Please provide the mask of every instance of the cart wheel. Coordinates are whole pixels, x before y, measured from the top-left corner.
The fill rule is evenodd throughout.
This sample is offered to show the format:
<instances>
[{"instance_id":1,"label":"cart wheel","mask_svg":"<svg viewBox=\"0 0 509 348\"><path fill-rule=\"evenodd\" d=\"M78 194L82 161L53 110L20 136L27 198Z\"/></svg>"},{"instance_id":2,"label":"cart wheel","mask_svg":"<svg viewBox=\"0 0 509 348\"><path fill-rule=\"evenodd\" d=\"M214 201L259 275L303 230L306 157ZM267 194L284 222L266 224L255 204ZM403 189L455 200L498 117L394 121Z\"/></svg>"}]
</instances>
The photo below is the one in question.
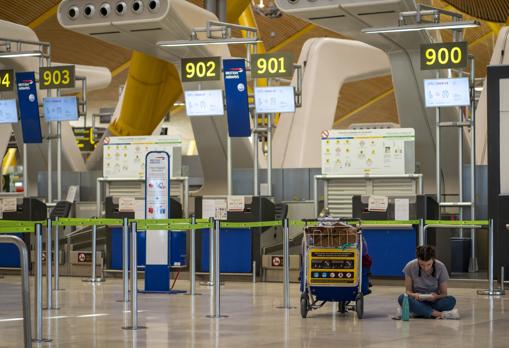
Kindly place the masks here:
<instances>
[{"instance_id":1,"label":"cart wheel","mask_svg":"<svg viewBox=\"0 0 509 348\"><path fill-rule=\"evenodd\" d=\"M356 311L358 319L362 319L363 318L364 306L364 296L361 294L360 293L357 297L356 302Z\"/></svg>"},{"instance_id":2,"label":"cart wheel","mask_svg":"<svg viewBox=\"0 0 509 348\"><path fill-rule=\"evenodd\" d=\"M306 318L307 316L308 311L309 307L309 301L307 293L305 292L306 293L302 293L300 301L300 309L302 318Z\"/></svg>"},{"instance_id":3,"label":"cart wheel","mask_svg":"<svg viewBox=\"0 0 509 348\"><path fill-rule=\"evenodd\" d=\"M339 312L345 314L343 313L347 313L347 302L345 301L339 301L338 303L339 307L338 310Z\"/></svg>"}]
</instances>

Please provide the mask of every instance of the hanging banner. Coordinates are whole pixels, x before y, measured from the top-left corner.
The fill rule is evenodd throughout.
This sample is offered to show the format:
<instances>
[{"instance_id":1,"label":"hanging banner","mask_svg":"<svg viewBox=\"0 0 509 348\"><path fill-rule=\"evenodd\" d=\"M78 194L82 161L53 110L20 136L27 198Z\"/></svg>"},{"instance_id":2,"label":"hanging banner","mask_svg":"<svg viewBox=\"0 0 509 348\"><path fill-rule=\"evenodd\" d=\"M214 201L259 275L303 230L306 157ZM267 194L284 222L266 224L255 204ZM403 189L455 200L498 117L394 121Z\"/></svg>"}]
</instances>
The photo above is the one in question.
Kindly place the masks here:
<instances>
[{"instance_id":1,"label":"hanging banner","mask_svg":"<svg viewBox=\"0 0 509 348\"><path fill-rule=\"evenodd\" d=\"M35 72L22 72L20 73L16 73L16 80L18 93L19 109L23 135L23 142L29 144L42 143L42 135L41 130L39 109L35 79Z\"/></svg>"},{"instance_id":2,"label":"hanging banner","mask_svg":"<svg viewBox=\"0 0 509 348\"><path fill-rule=\"evenodd\" d=\"M223 59L224 81L225 89L228 124L229 137L247 137L251 136L251 131L247 85L245 61L242 59Z\"/></svg>"},{"instance_id":3,"label":"hanging banner","mask_svg":"<svg viewBox=\"0 0 509 348\"><path fill-rule=\"evenodd\" d=\"M146 154L145 165L146 172L145 189L145 219L169 219L170 189L170 155L164 151L152 151ZM146 232L146 255L145 278L145 291L150 292L166 292L170 290L169 285L169 279L170 275L169 266L169 231L165 230L151 230Z\"/></svg>"}]
</instances>

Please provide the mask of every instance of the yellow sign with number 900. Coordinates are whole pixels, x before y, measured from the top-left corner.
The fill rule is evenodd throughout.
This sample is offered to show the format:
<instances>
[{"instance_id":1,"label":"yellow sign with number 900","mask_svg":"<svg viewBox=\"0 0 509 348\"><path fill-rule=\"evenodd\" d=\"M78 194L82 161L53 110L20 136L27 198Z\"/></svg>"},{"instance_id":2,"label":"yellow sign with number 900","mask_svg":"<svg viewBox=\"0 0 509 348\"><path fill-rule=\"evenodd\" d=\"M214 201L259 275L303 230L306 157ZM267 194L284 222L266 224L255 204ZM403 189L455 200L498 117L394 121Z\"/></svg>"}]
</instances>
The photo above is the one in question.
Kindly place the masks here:
<instances>
[{"instance_id":1,"label":"yellow sign with number 900","mask_svg":"<svg viewBox=\"0 0 509 348\"><path fill-rule=\"evenodd\" d=\"M467 64L467 57L468 51L466 42L455 42L453 43L446 43L421 45L421 70L443 69L456 68L464 68Z\"/></svg>"},{"instance_id":2,"label":"yellow sign with number 900","mask_svg":"<svg viewBox=\"0 0 509 348\"><path fill-rule=\"evenodd\" d=\"M186 58L182 59L181 64L181 76L182 82L203 81L207 81L220 80L221 66L221 57L207 57L205 58Z\"/></svg>"},{"instance_id":3,"label":"yellow sign with number 900","mask_svg":"<svg viewBox=\"0 0 509 348\"><path fill-rule=\"evenodd\" d=\"M14 89L14 71L12 70L0 70L0 92L11 91Z\"/></svg>"},{"instance_id":4,"label":"yellow sign with number 900","mask_svg":"<svg viewBox=\"0 0 509 348\"><path fill-rule=\"evenodd\" d=\"M70 65L68 66L46 67L40 68L39 75L39 88L42 89L67 88L75 88L75 65Z\"/></svg>"}]
</instances>

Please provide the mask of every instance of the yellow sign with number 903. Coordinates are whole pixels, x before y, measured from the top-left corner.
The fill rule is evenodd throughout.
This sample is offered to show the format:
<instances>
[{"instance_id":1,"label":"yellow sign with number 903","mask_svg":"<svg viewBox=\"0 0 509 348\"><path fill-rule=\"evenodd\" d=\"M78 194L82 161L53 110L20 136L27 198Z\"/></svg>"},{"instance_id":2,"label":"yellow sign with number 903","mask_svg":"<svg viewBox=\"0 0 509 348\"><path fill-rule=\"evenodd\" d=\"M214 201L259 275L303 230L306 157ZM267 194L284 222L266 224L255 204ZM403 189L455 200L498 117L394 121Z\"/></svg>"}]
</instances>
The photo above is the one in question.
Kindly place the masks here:
<instances>
[{"instance_id":1,"label":"yellow sign with number 903","mask_svg":"<svg viewBox=\"0 0 509 348\"><path fill-rule=\"evenodd\" d=\"M75 65L70 65L68 66L46 67L41 68L39 72L39 88L42 89L67 88L71 88L75 87Z\"/></svg>"}]
</instances>

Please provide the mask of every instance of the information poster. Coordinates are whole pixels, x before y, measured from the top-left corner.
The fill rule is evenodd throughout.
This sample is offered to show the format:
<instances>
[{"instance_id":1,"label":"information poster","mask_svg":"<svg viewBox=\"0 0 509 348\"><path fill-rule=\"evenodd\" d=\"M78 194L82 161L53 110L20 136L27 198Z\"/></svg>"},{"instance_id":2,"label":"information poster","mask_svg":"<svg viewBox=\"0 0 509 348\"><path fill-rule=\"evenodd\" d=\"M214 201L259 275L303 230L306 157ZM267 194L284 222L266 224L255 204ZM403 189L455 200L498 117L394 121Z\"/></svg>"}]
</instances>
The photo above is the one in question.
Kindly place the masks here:
<instances>
[{"instance_id":1,"label":"information poster","mask_svg":"<svg viewBox=\"0 0 509 348\"><path fill-rule=\"evenodd\" d=\"M359 175L374 174L397 175L415 173L415 130L408 128L393 128L391 129L371 129L349 130L326 130L322 132L322 153L321 158L323 175Z\"/></svg>"},{"instance_id":2,"label":"information poster","mask_svg":"<svg viewBox=\"0 0 509 348\"><path fill-rule=\"evenodd\" d=\"M170 156L167 152L159 151L149 152L146 156L145 205L145 219L169 219L170 190ZM146 232L146 256L145 279L145 291L169 291L169 243L169 232L166 230L151 230Z\"/></svg>"},{"instance_id":3,"label":"information poster","mask_svg":"<svg viewBox=\"0 0 509 348\"><path fill-rule=\"evenodd\" d=\"M145 178L145 159L147 154L152 151L163 151L171 155L170 168L170 173L174 173L173 168L175 157L180 156L181 147L182 143L180 138L168 136L135 136L131 137L105 137L103 144L103 176L107 178Z\"/></svg>"},{"instance_id":4,"label":"information poster","mask_svg":"<svg viewBox=\"0 0 509 348\"><path fill-rule=\"evenodd\" d=\"M37 91L35 81L35 72L21 72L16 74L16 79L18 95L19 109L24 143L31 144L38 144L42 143L42 135L40 121L39 107L37 95Z\"/></svg>"}]
</instances>

